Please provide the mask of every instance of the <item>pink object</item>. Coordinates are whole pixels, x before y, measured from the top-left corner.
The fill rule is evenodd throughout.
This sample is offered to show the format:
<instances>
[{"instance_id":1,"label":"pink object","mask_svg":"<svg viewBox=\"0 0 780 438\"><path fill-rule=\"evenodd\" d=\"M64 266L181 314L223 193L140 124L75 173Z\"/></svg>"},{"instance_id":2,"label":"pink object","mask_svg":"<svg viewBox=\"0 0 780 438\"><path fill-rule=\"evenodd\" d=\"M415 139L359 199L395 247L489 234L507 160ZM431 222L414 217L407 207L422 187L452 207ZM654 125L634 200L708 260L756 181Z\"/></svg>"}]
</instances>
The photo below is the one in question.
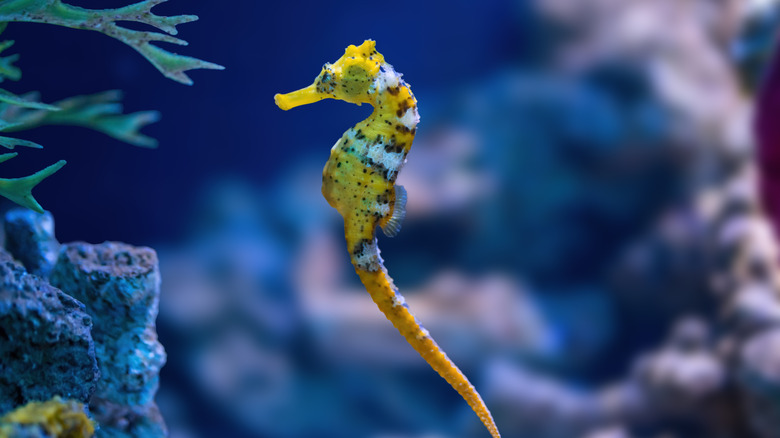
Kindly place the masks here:
<instances>
[{"instance_id":1,"label":"pink object","mask_svg":"<svg viewBox=\"0 0 780 438\"><path fill-rule=\"evenodd\" d=\"M780 235L780 55L777 51L771 62L770 68L757 98L757 105L754 126L757 144L757 163L760 175L760 190L761 202L771 221L776 235Z\"/></svg>"}]
</instances>

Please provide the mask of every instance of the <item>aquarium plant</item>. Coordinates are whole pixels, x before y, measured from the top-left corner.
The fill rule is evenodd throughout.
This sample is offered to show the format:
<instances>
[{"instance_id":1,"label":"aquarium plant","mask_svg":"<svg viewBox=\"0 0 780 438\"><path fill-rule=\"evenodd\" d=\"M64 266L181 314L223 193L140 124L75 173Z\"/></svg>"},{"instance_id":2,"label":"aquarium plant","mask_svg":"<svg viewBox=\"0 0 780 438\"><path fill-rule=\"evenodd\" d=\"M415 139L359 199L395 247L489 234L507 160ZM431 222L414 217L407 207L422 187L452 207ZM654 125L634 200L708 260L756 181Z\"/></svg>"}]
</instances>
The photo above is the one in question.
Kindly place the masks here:
<instances>
[{"instance_id":1,"label":"aquarium plant","mask_svg":"<svg viewBox=\"0 0 780 438\"><path fill-rule=\"evenodd\" d=\"M29 22L44 23L99 32L123 42L139 52L165 76L182 84L191 85L192 81L185 72L194 69L224 69L220 65L173 53L153 44L159 42L187 45L186 41L175 37L177 25L198 20L196 15L159 16L150 11L153 7L168 0L145 0L117 9L87 9L71 5L58 0L0 0L0 33L11 22ZM51 103L43 103L36 92L14 94L0 87L0 146L11 150L18 146L38 148L43 147L31 141L18 138L12 133L46 125L76 125L93 129L130 144L142 147L156 147L156 140L139 132L142 127L160 119L157 111L140 111L124 115L120 101L122 92L114 90L88 95L77 96ZM61 160L35 173L21 178L0 178L0 195L20 205L38 212L44 211L30 192L36 185L59 170L66 162ZM23 74L15 64L19 54L1 55L13 45L13 40L0 41L0 81L18 81ZM119 22L139 23L153 27L159 31L139 31L120 26ZM17 152L0 154L0 163L15 157Z\"/></svg>"}]
</instances>

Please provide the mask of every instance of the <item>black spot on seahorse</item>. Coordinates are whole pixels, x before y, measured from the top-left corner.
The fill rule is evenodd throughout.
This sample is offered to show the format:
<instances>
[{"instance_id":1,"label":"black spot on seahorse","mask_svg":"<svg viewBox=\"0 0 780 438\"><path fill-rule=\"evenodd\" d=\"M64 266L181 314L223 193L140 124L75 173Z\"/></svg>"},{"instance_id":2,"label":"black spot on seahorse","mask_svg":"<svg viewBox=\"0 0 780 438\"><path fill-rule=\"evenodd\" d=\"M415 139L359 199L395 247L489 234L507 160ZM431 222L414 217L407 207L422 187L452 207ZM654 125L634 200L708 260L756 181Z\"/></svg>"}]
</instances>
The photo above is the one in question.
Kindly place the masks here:
<instances>
[{"instance_id":1,"label":"black spot on seahorse","mask_svg":"<svg viewBox=\"0 0 780 438\"><path fill-rule=\"evenodd\" d=\"M410 99L406 99L402 101L401 101L396 112L396 113L398 117L402 117L407 110L411 108L414 104L410 104Z\"/></svg>"},{"instance_id":2,"label":"black spot on seahorse","mask_svg":"<svg viewBox=\"0 0 780 438\"><path fill-rule=\"evenodd\" d=\"M371 168L384 177L385 181L391 181L391 178L397 174L397 170L387 169L383 164L376 162L372 159L366 156L362 161L364 165Z\"/></svg>"},{"instance_id":3,"label":"black spot on seahorse","mask_svg":"<svg viewBox=\"0 0 780 438\"><path fill-rule=\"evenodd\" d=\"M371 239L360 239L362 240L358 241L352 249L351 253L355 258L362 256L365 250L365 246L371 245L374 241Z\"/></svg>"},{"instance_id":4,"label":"black spot on seahorse","mask_svg":"<svg viewBox=\"0 0 780 438\"><path fill-rule=\"evenodd\" d=\"M394 96L398 95L400 91L400 87L398 86L394 86L396 87L391 87L387 88L387 90L390 94Z\"/></svg>"},{"instance_id":5,"label":"black spot on seahorse","mask_svg":"<svg viewBox=\"0 0 780 438\"><path fill-rule=\"evenodd\" d=\"M404 149L405 144L403 143L396 143L395 139L394 138L384 146L384 150L389 153L401 153Z\"/></svg>"}]
</instances>

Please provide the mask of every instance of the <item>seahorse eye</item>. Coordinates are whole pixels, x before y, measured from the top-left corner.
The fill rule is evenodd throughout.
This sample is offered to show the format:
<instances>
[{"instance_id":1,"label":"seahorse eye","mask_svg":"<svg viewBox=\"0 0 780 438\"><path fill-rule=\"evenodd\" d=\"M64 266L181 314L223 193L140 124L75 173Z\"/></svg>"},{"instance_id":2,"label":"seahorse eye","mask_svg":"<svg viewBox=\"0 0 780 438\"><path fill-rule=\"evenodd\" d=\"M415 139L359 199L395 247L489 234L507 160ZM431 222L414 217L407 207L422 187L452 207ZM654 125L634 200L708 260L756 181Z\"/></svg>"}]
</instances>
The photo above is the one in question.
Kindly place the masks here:
<instances>
[{"instance_id":1,"label":"seahorse eye","mask_svg":"<svg viewBox=\"0 0 780 438\"><path fill-rule=\"evenodd\" d=\"M372 80L367 70L360 66L356 65L352 65L347 68L343 78L343 88L346 95L355 95L364 94L368 89L372 82Z\"/></svg>"}]
</instances>

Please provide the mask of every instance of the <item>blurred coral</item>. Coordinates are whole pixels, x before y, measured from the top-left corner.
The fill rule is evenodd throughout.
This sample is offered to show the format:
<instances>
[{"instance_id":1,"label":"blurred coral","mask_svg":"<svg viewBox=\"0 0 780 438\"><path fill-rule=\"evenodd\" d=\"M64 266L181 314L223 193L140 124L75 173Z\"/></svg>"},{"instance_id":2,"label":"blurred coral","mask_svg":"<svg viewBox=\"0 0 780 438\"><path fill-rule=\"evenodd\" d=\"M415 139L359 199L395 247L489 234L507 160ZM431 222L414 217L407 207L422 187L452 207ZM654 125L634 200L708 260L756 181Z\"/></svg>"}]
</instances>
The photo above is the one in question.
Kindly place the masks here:
<instances>
[{"instance_id":1,"label":"blurred coral","mask_svg":"<svg viewBox=\"0 0 780 438\"><path fill-rule=\"evenodd\" d=\"M511 65L438 96L418 92L423 118L418 143L399 181L409 192L407 224L397 238L382 241L390 272L433 335L474 380L506 436L537 438L778 438L776 326L780 313L777 242L760 204L759 185L771 182L772 161L756 160L751 124L756 99L754 82L765 66L758 41L774 41L774 28L760 23L777 2L681 0L537 0L544 52L527 64ZM320 162L303 151L275 183L258 191L236 182L217 184L206 193L189 239L160 251L165 281L160 328L177 342L168 389L163 378L163 409L178 413L171 425L195 436L210 436L229 427L234 436L403 437L477 435L479 426L435 379L374 308L350 273L337 219L320 198ZM217 416L208 421L198 417L203 408Z\"/></svg>"}]
</instances>

